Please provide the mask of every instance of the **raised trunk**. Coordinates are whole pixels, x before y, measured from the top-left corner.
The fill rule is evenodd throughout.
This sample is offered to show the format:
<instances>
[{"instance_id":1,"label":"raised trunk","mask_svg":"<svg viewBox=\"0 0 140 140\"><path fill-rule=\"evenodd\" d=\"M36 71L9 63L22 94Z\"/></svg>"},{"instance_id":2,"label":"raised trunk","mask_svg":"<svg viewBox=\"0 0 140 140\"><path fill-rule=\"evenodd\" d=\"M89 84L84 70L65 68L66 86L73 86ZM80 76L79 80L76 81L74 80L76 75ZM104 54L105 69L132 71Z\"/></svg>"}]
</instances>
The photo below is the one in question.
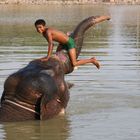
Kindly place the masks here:
<instances>
[{"instance_id":1,"label":"raised trunk","mask_svg":"<svg viewBox=\"0 0 140 140\"><path fill-rule=\"evenodd\" d=\"M77 59L81 51L83 45L83 41L85 32L86 31L92 26L103 21L108 20L111 18L108 16L92 16L88 18L87 18L78 24L73 33L71 36L73 38L74 38L76 46L76 53Z\"/></svg>"}]
</instances>

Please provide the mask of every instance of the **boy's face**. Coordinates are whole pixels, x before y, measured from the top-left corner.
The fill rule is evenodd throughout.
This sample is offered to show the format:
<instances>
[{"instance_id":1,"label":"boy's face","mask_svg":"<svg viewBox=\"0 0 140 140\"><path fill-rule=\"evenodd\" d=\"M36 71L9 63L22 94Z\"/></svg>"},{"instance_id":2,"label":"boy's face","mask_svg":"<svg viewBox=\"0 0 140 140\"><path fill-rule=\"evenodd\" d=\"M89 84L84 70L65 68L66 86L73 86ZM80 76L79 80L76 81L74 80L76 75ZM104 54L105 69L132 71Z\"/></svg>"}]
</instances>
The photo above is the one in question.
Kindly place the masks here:
<instances>
[{"instance_id":1,"label":"boy's face","mask_svg":"<svg viewBox=\"0 0 140 140\"><path fill-rule=\"evenodd\" d=\"M47 28L41 24L35 26L37 31L38 32L42 34L45 30Z\"/></svg>"}]
</instances>

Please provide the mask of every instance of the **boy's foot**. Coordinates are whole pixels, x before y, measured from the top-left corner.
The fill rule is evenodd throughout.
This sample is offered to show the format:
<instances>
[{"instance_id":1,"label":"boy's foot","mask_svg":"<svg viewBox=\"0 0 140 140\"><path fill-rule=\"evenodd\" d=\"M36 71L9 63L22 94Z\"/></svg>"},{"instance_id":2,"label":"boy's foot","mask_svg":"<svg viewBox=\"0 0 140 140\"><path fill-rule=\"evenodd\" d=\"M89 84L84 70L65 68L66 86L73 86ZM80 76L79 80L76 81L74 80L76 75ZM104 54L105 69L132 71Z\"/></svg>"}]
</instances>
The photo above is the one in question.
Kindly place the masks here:
<instances>
[{"instance_id":1,"label":"boy's foot","mask_svg":"<svg viewBox=\"0 0 140 140\"><path fill-rule=\"evenodd\" d=\"M99 69L100 69L100 64L98 60L94 57L92 58L91 59L93 64Z\"/></svg>"}]
</instances>

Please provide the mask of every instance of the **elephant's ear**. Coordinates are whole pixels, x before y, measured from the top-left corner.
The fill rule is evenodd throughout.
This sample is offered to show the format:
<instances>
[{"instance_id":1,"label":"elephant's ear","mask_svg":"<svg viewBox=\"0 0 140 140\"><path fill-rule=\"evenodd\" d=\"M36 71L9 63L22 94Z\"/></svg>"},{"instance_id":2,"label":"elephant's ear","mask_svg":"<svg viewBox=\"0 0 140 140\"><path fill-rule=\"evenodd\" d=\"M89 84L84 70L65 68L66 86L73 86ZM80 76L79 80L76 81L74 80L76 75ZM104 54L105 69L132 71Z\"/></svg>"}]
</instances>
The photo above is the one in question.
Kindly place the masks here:
<instances>
[{"instance_id":1,"label":"elephant's ear","mask_svg":"<svg viewBox=\"0 0 140 140\"><path fill-rule=\"evenodd\" d=\"M61 103L58 97L59 96L56 96L52 99L48 101L48 99L46 95L44 95L41 100L40 109L40 118L41 120L45 120L53 117L57 115L58 115L61 110L62 106L61 108Z\"/></svg>"}]
</instances>

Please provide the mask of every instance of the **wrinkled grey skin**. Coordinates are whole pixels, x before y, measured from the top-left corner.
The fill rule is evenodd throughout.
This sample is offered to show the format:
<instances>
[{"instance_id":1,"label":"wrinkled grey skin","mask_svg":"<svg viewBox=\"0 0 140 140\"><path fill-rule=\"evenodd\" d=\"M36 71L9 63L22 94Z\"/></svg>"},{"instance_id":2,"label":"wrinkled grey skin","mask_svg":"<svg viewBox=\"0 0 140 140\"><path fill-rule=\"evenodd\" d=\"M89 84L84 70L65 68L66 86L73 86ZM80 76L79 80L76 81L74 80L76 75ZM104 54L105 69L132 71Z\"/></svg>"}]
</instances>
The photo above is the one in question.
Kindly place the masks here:
<instances>
[{"instance_id":1,"label":"wrinkled grey skin","mask_svg":"<svg viewBox=\"0 0 140 140\"><path fill-rule=\"evenodd\" d=\"M46 62L42 62L39 60L35 60L31 62L25 67L16 72L8 77L4 84L4 89L1 100L0 117L0 121L4 122L5 121L15 121L34 120L38 119L45 120L53 117L59 114L63 108L66 108L69 98L69 89L71 85L67 83L64 79L65 74L71 73L73 71L73 67L67 53L63 51L59 51ZM90 27L100 22L110 19L108 16L99 16L95 17L93 16L84 20L79 24L77 26L71 35L71 37L75 39L76 47L77 59L80 54L83 42L84 36L85 31ZM31 109L32 111L28 110Z\"/></svg>"}]
</instances>

